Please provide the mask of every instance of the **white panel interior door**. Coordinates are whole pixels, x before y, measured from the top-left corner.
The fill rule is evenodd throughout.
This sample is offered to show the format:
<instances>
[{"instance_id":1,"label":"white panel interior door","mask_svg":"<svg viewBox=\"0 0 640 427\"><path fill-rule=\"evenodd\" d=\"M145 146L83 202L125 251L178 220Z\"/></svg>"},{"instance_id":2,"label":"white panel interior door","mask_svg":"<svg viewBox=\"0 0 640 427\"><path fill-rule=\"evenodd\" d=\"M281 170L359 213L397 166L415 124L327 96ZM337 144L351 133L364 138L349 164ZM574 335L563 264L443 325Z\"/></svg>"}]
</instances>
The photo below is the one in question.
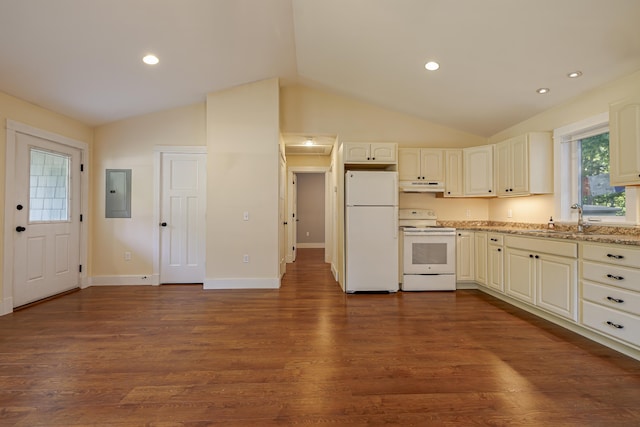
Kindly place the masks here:
<instances>
[{"instance_id":1,"label":"white panel interior door","mask_svg":"<svg viewBox=\"0 0 640 427\"><path fill-rule=\"evenodd\" d=\"M17 133L16 138L15 209L14 260L13 300L16 307L75 288L79 286L80 242L80 173L81 153L79 149L27 134Z\"/></svg>"},{"instance_id":2,"label":"white panel interior door","mask_svg":"<svg viewBox=\"0 0 640 427\"><path fill-rule=\"evenodd\" d=\"M205 219L206 197L206 155L197 153L163 153L161 167L161 210L160 214L161 222L160 244L161 248L160 277L160 283L202 283L205 275Z\"/></svg>"}]
</instances>

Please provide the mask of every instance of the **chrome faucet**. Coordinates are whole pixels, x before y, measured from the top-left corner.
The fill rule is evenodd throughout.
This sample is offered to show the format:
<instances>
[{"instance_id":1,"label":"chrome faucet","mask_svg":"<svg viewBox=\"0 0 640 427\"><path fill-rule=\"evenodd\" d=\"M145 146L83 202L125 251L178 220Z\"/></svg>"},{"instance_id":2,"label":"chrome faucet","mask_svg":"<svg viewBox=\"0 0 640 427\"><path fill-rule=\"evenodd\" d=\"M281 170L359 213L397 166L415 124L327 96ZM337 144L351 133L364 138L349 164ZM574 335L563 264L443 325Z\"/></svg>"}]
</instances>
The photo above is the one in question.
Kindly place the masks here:
<instances>
[{"instance_id":1,"label":"chrome faucet","mask_svg":"<svg viewBox=\"0 0 640 427\"><path fill-rule=\"evenodd\" d=\"M580 233L584 231L583 210L582 206L576 203L571 206L571 209L576 209L578 212L578 218L577 231Z\"/></svg>"}]
</instances>

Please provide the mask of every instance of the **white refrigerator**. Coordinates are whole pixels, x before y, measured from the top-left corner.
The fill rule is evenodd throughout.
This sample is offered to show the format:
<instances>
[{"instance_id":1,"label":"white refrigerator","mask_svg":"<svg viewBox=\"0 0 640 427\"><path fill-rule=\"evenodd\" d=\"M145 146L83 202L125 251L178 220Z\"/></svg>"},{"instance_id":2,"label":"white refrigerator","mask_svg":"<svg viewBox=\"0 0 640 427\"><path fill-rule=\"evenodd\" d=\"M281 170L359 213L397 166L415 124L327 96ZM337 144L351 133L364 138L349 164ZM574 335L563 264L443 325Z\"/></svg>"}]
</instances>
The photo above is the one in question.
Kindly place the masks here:
<instances>
[{"instance_id":1,"label":"white refrigerator","mask_svg":"<svg viewBox=\"0 0 640 427\"><path fill-rule=\"evenodd\" d=\"M348 171L345 175L346 234L345 239L345 291L349 293L382 291L395 292L399 290L398 271L399 230L398 225L398 179L397 172L383 171Z\"/></svg>"}]
</instances>

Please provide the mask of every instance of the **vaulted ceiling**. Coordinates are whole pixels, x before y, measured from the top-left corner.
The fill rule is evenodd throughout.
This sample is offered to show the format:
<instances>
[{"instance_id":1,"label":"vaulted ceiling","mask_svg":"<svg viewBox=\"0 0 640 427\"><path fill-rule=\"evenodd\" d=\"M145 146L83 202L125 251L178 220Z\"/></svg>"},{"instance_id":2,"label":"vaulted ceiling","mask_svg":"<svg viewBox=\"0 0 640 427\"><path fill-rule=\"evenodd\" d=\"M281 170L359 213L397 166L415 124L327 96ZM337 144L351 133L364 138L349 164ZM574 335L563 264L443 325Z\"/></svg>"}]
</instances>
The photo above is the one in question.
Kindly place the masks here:
<instances>
[{"instance_id":1,"label":"vaulted ceiling","mask_svg":"<svg viewBox=\"0 0 640 427\"><path fill-rule=\"evenodd\" d=\"M92 125L203 101L207 93L271 77L281 77L283 84L300 83L367 102L481 136L488 136L614 79L640 70L640 0L163 0L0 0L0 90ZM161 62L152 68L140 60L147 52L156 54ZM425 71L424 64L431 59L441 63L439 71ZM583 76L573 79L566 77L571 71L581 71ZM535 93L541 87L551 89L546 95Z\"/></svg>"}]
</instances>

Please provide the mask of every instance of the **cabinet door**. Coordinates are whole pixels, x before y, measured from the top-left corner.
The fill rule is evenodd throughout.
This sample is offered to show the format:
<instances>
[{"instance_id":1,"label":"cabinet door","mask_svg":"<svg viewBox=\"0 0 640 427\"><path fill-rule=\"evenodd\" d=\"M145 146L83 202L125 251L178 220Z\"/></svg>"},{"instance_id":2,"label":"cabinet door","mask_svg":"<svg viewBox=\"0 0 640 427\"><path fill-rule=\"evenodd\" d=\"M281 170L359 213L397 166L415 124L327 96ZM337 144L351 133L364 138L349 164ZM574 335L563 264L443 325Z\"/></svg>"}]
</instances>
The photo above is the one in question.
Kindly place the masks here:
<instances>
[{"instance_id":1,"label":"cabinet door","mask_svg":"<svg viewBox=\"0 0 640 427\"><path fill-rule=\"evenodd\" d=\"M417 148L410 148L406 149L398 149L398 173L400 181L413 181L421 179L420 170L420 156L421 150Z\"/></svg>"},{"instance_id":2,"label":"cabinet door","mask_svg":"<svg viewBox=\"0 0 640 427\"><path fill-rule=\"evenodd\" d=\"M395 163L397 160L397 145L394 143L370 143L370 149L371 161L379 162L384 163Z\"/></svg>"},{"instance_id":3,"label":"cabinet door","mask_svg":"<svg viewBox=\"0 0 640 427\"><path fill-rule=\"evenodd\" d=\"M517 249L507 248L505 252L505 288L507 294L515 298L534 304L535 302L535 269L534 271L535 259L530 252Z\"/></svg>"},{"instance_id":4,"label":"cabinet door","mask_svg":"<svg viewBox=\"0 0 640 427\"><path fill-rule=\"evenodd\" d=\"M474 233L469 231L458 231L456 241L456 276L457 281L472 281L475 279L474 270Z\"/></svg>"},{"instance_id":5,"label":"cabinet door","mask_svg":"<svg viewBox=\"0 0 640 427\"><path fill-rule=\"evenodd\" d=\"M444 150L438 149L421 149L420 153L421 161L420 160L421 168L421 175L424 180L431 182L444 182Z\"/></svg>"},{"instance_id":6,"label":"cabinet door","mask_svg":"<svg viewBox=\"0 0 640 427\"><path fill-rule=\"evenodd\" d=\"M464 195L463 180L463 150L445 150L445 197L460 197Z\"/></svg>"},{"instance_id":7,"label":"cabinet door","mask_svg":"<svg viewBox=\"0 0 640 427\"><path fill-rule=\"evenodd\" d=\"M367 162L370 158L370 143L345 143L344 147L344 162Z\"/></svg>"},{"instance_id":8,"label":"cabinet door","mask_svg":"<svg viewBox=\"0 0 640 427\"><path fill-rule=\"evenodd\" d=\"M502 247L489 244L487 253L488 259L488 281L487 285L491 288L501 292L504 292L503 275L504 253Z\"/></svg>"},{"instance_id":9,"label":"cabinet door","mask_svg":"<svg viewBox=\"0 0 640 427\"><path fill-rule=\"evenodd\" d=\"M539 258L536 261L536 276L537 280L536 305L561 316L572 320L577 321L577 260L545 254L539 254Z\"/></svg>"},{"instance_id":10,"label":"cabinet door","mask_svg":"<svg viewBox=\"0 0 640 427\"><path fill-rule=\"evenodd\" d=\"M493 145L488 145L464 149L464 165L465 187L465 195L484 196L494 196L493 167Z\"/></svg>"},{"instance_id":11,"label":"cabinet door","mask_svg":"<svg viewBox=\"0 0 640 427\"><path fill-rule=\"evenodd\" d=\"M527 135L522 135L509 140L509 147L510 151L509 155L510 161L510 167L509 169L511 178L510 187L510 194L516 195L529 194L529 165L528 146L529 144ZM547 160L552 163L552 158ZM541 173L541 171L537 171L537 173Z\"/></svg>"},{"instance_id":12,"label":"cabinet door","mask_svg":"<svg viewBox=\"0 0 640 427\"><path fill-rule=\"evenodd\" d=\"M611 105L610 112L610 183L613 185L635 185L640 184L640 92L627 99Z\"/></svg>"},{"instance_id":13,"label":"cabinet door","mask_svg":"<svg viewBox=\"0 0 640 427\"><path fill-rule=\"evenodd\" d=\"M496 144L495 151L496 184L496 191L498 195L509 195L512 188L512 180L510 164L510 147L509 140Z\"/></svg>"},{"instance_id":14,"label":"cabinet door","mask_svg":"<svg viewBox=\"0 0 640 427\"><path fill-rule=\"evenodd\" d=\"M474 235L474 257L475 277L475 281L480 284L487 285L487 233L483 232L476 232Z\"/></svg>"}]
</instances>

